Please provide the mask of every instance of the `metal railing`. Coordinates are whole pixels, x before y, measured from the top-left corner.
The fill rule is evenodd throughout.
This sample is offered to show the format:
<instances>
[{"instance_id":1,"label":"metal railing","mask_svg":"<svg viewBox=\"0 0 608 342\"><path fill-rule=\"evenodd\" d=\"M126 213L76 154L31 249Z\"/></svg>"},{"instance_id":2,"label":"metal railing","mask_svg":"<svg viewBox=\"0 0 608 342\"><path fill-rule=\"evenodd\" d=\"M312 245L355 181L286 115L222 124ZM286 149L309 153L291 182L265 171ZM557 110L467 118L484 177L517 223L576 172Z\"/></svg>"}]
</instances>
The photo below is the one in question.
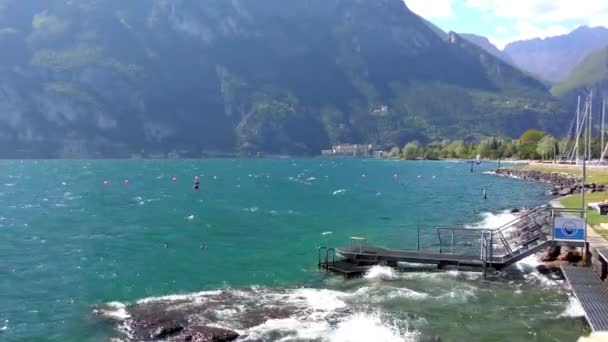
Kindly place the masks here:
<instances>
[{"instance_id":1,"label":"metal railing","mask_svg":"<svg viewBox=\"0 0 608 342\"><path fill-rule=\"evenodd\" d=\"M525 213L513 220L497 228L492 229L488 228L436 227L430 231L426 231L424 235L419 225L418 230L417 246L419 251L434 249L441 254L470 255L480 255L480 260L490 262L496 258L506 259L535 242L553 240L553 224L556 217L567 215L584 217L584 211L577 209L568 209L545 207L541 207ZM428 239L429 234L435 235L435 239ZM484 254L478 254L481 250ZM425 239L421 238L426 235Z\"/></svg>"},{"instance_id":2,"label":"metal railing","mask_svg":"<svg viewBox=\"0 0 608 342\"><path fill-rule=\"evenodd\" d=\"M536 249L545 245L547 241L553 241L554 221L556 217L565 216L571 216L584 217L585 210L577 209L566 209L546 207L541 207L522 214L515 219L497 228L470 228L416 225L416 250L420 253L434 253L450 255L469 256L471 260L479 260L484 268L493 264L504 263L519 259L524 255L530 253L529 245ZM335 264L335 250L322 246L319 250L319 265L330 265L331 258ZM352 238L348 247L363 249L367 241L361 238ZM399 226L411 231L412 226ZM407 239L406 243L412 241Z\"/></svg>"},{"instance_id":3,"label":"metal railing","mask_svg":"<svg viewBox=\"0 0 608 342\"><path fill-rule=\"evenodd\" d=\"M335 266L336 253L334 248L330 248L323 246L318 248L318 268L320 269L322 268L331 266ZM330 255L331 257L331 265L330 262Z\"/></svg>"}]
</instances>

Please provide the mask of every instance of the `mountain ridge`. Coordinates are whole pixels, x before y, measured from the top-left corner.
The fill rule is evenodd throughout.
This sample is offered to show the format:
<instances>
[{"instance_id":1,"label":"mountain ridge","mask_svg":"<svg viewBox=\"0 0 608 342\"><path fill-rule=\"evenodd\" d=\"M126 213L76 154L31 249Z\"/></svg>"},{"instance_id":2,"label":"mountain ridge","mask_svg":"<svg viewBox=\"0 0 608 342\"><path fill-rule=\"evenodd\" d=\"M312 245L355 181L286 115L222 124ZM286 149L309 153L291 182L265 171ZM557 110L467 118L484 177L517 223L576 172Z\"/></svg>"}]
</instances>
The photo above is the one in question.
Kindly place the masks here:
<instances>
[{"instance_id":1,"label":"mountain ridge","mask_svg":"<svg viewBox=\"0 0 608 342\"><path fill-rule=\"evenodd\" d=\"M559 109L545 86L453 34L448 41L439 37L400 0L383 0L372 3L356 0L315 0L286 4L280 0L250 1L210 1L203 5L181 0L129 3L113 0L60 1L4 0L0 9L0 42L11 49L0 57L0 128L0 156L118 156L164 154L175 151L186 156L199 156L203 150L239 153L315 154L332 143L363 142L388 147L416 139L423 141L445 138L476 138L489 135L516 136L529 128L551 129L550 123L560 119ZM374 108L389 107L387 113L376 114Z\"/></svg>"},{"instance_id":2,"label":"mountain ridge","mask_svg":"<svg viewBox=\"0 0 608 342\"><path fill-rule=\"evenodd\" d=\"M608 45L608 28L602 27L592 27L582 26L565 35L549 37L543 39L539 38L509 43L503 51L510 56L514 63L522 69L549 81L553 82L557 82L566 78L569 72L587 56L603 46Z\"/></svg>"},{"instance_id":3,"label":"mountain ridge","mask_svg":"<svg viewBox=\"0 0 608 342\"><path fill-rule=\"evenodd\" d=\"M608 45L587 56L581 63L576 66L565 80L555 85L552 89L553 94L561 98L568 103L573 104L578 96L584 96L591 90L596 96L598 106L601 98L608 97Z\"/></svg>"}]
</instances>

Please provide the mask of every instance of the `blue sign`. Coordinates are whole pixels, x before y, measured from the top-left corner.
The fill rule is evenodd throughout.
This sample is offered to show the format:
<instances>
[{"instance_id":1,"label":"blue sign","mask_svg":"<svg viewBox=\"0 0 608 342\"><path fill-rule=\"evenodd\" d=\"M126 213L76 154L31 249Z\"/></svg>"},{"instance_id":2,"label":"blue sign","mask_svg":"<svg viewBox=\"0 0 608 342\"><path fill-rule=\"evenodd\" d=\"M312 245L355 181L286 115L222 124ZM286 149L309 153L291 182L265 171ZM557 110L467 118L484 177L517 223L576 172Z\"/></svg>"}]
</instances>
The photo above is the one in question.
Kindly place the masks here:
<instances>
[{"instance_id":1,"label":"blue sign","mask_svg":"<svg viewBox=\"0 0 608 342\"><path fill-rule=\"evenodd\" d=\"M554 225L554 240L575 241L585 241L585 223L583 219L577 218L569 218L559 217L555 218Z\"/></svg>"}]
</instances>

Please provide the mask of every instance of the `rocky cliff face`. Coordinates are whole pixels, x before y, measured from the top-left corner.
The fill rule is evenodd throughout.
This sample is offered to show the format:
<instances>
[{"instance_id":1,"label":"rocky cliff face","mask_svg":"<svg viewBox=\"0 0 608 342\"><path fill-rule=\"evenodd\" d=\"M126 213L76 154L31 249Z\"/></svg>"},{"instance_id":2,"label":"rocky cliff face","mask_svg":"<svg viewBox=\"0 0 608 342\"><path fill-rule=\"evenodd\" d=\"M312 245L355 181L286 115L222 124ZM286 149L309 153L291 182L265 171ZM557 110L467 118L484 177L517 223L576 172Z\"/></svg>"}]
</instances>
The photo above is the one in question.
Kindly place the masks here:
<instances>
[{"instance_id":1,"label":"rocky cliff face","mask_svg":"<svg viewBox=\"0 0 608 342\"><path fill-rule=\"evenodd\" d=\"M486 51L494 56L499 58L504 61L512 64L513 62L508 54L503 51L499 50L496 46L491 43L487 37L485 37L473 34L460 34L460 36L472 43L480 47Z\"/></svg>"},{"instance_id":2,"label":"rocky cliff face","mask_svg":"<svg viewBox=\"0 0 608 342\"><path fill-rule=\"evenodd\" d=\"M166 153L174 150L185 155L199 155L203 151L256 152L311 154L333 142L370 142L388 146L414 139L428 140L442 137L521 134L521 128L542 127L555 119L554 103L543 86L511 68L506 68L490 54L447 42L433 32L399 0L311 0L292 2L276 0L210 0L205 2L156 0L143 1L95 0L67 1L0 0L0 118L0 157L83 155L100 156L127 156L134 153ZM387 115L372 115L374 109L385 105L391 107Z\"/></svg>"}]
</instances>

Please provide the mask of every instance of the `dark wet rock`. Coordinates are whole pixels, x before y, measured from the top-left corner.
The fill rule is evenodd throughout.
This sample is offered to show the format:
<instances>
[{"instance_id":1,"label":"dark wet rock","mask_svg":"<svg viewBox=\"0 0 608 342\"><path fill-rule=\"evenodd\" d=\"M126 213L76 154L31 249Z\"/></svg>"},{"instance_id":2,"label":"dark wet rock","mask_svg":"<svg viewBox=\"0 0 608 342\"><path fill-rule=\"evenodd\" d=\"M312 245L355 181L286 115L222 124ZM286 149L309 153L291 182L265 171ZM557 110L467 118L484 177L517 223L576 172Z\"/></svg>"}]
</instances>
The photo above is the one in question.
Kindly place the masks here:
<instances>
[{"instance_id":1,"label":"dark wet rock","mask_svg":"<svg viewBox=\"0 0 608 342\"><path fill-rule=\"evenodd\" d=\"M292 317L298 311L295 307L286 306L284 307L268 307L256 309L251 310L242 315L239 320L242 325L246 328L250 328L262 324L267 321L273 319L282 319Z\"/></svg>"},{"instance_id":2,"label":"dark wet rock","mask_svg":"<svg viewBox=\"0 0 608 342\"><path fill-rule=\"evenodd\" d=\"M560 260L563 261L570 263L574 263L572 264L578 263L582 260L582 256L578 251L574 250L568 250L560 256Z\"/></svg>"},{"instance_id":3,"label":"dark wet rock","mask_svg":"<svg viewBox=\"0 0 608 342\"><path fill-rule=\"evenodd\" d=\"M283 319L296 316L301 317L307 314L301 306L287 302L294 295L289 292L282 293L269 292L264 289L248 289L234 290L228 289L221 291L211 291L188 295L154 299L139 302L126 308L130 317L116 325L117 332L121 334L121 339L125 341L164 341L175 342L179 341L212 342L234 341L240 335L236 332L252 328L273 319ZM228 315L221 313L228 308L236 308Z\"/></svg>"},{"instance_id":4,"label":"dark wet rock","mask_svg":"<svg viewBox=\"0 0 608 342\"><path fill-rule=\"evenodd\" d=\"M538 182L552 185L551 189L547 191L547 194L554 196L565 196L580 192L581 184L580 186L581 178L563 173L553 173L527 170L507 169L499 169L494 170L494 174L498 176L509 177L521 179L528 181ZM586 189L592 189L595 191L604 191L605 187L592 183L585 186Z\"/></svg>"},{"instance_id":5,"label":"dark wet rock","mask_svg":"<svg viewBox=\"0 0 608 342\"><path fill-rule=\"evenodd\" d=\"M195 307L182 310L167 310L166 306L164 310L154 311L150 309L161 309L162 303L144 304L132 307L132 318L127 321L135 341L149 341L162 340L171 341L218 342L233 341L239 337L239 334L231 330L215 327L200 325L193 325L192 320L187 320L186 315L192 314Z\"/></svg>"},{"instance_id":6,"label":"dark wet rock","mask_svg":"<svg viewBox=\"0 0 608 342\"><path fill-rule=\"evenodd\" d=\"M539 273L543 275L547 275L551 273L552 273L552 268L549 267L545 265L540 265L536 268Z\"/></svg>"},{"instance_id":7,"label":"dark wet rock","mask_svg":"<svg viewBox=\"0 0 608 342\"><path fill-rule=\"evenodd\" d=\"M555 262L549 262L542 265L537 266L536 268L539 273L550 279L555 280L563 280L564 278L560 266L562 263L558 261L553 261Z\"/></svg>"},{"instance_id":8,"label":"dark wet rock","mask_svg":"<svg viewBox=\"0 0 608 342\"><path fill-rule=\"evenodd\" d=\"M136 318L129 320L128 323L134 335L138 340L161 339L165 339L181 332L187 324L187 321L182 321L169 318L163 313L159 313L160 317L148 319Z\"/></svg>"},{"instance_id":9,"label":"dark wet rock","mask_svg":"<svg viewBox=\"0 0 608 342\"><path fill-rule=\"evenodd\" d=\"M178 324L174 325L163 326L156 328L152 334L151 333L151 338L156 339L165 339L169 337L177 334L184 330L184 327Z\"/></svg>"},{"instance_id":10,"label":"dark wet rock","mask_svg":"<svg viewBox=\"0 0 608 342\"><path fill-rule=\"evenodd\" d=\"M509 212L513 214L517 213L520 213L521 211L521 209L519 208L514 208Z\"/></svg>"},{"instance_id":11,"label":"dark wet rock","mask_svg":"<svg viewBox=\"0 0 608 342\"><path fill-rule=\"evenodd\" d=\"M194 326L190 327L181 334L171 339L170 341L174 342L180 341L203 342L228 342L236 340L239 336L239 334L233 331L226 329L214 327L206 326Z\"/></svg>"},{"instance_id":12,"label":"dark wet rock","mask_svg":"<svg viewBox=\"0 0 608 342\"><path fill-rule=\"evenodd\" d=\"M559 246L549 247L544 253L541 254L540 259L540 260L544 262L548 262L557 260L560 256L561 252L561 247Z\"/></svg>"}]
</instances>

